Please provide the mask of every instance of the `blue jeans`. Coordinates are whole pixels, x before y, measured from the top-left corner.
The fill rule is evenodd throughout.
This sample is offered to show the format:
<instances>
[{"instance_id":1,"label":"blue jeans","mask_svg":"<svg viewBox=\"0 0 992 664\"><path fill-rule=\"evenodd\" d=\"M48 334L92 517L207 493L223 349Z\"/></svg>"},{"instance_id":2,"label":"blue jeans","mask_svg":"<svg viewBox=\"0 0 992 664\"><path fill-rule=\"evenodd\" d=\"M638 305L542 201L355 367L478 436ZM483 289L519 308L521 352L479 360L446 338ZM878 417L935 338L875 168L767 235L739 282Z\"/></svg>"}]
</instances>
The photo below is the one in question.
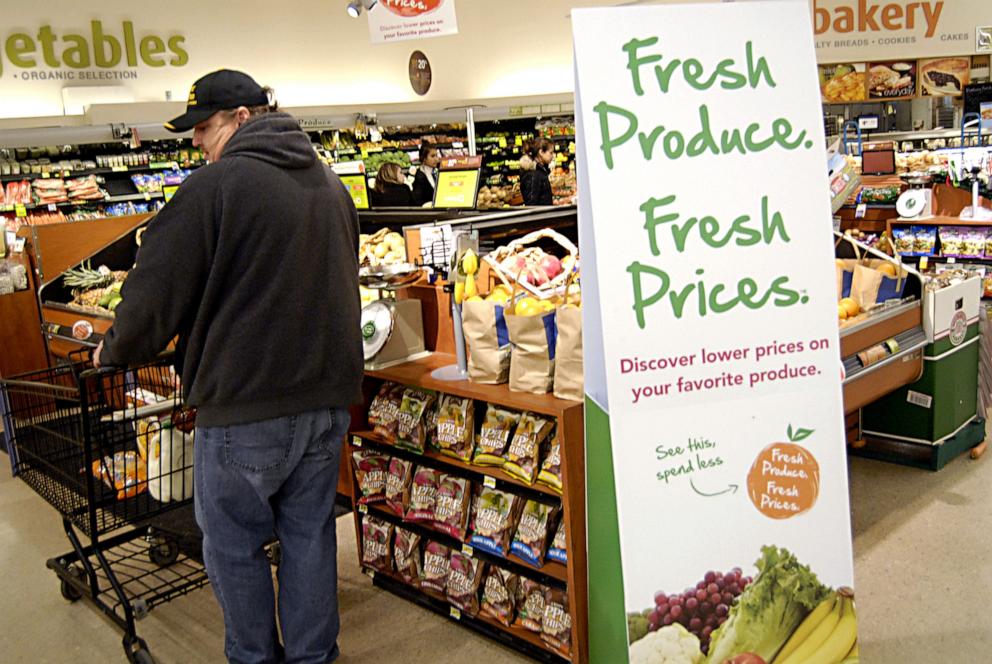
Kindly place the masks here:
<instances>
[{"instance_id":1,"label":"blue jeans","mask_svg":"<svg viewBox=\"0 0 992 664\"><path fill-rule=\"evenodd\" d=\"M346 408L314 411L241 425L197 428L195 442L195 513L203 535L204 564L224 616L226 657L231 664L325 664L338 658L337 548L334 509L342 443L351 418ZM281 562L278 569L278 610L284 645L280 645L275 616L276 606L270 566L263 547L275 535L281 543Z\"/></svg>"}]
</instances>

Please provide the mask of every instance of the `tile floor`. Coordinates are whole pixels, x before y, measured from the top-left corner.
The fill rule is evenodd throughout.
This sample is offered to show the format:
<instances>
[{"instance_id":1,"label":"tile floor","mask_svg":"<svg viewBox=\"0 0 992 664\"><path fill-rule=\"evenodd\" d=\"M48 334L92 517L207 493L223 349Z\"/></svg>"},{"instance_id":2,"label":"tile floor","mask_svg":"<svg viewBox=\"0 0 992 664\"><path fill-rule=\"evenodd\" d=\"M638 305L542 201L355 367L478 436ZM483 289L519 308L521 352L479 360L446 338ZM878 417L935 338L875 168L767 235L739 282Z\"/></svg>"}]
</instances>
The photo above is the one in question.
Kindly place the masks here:
<instances>
[{"instance_id":1,"label":"tile floor","mask_svg":"<svg viewBox=\"0 0 992 664\"><path fill-rule=\"evenodd\" d=\"M937 473L859 459L850 461L857 585L863 660L871 664L975 664L992 661L992 561L992 456L975 462L962 456ZM0 594L0 661L39 664L124 662L118 631L101 614L83 603L71 605L62 600L54 575L43 566L46 559L68 548L55 511L6 472L6 455L0 459L0 568L4 571ZM340 597L342 612L342 664L369 662L415 664L441 662L483 662L496 664L527 661L519 655L391 595L373 588L367 578L358 573L351 516L339 520ZM222 661L222 620L210 590L201 590L155 609L138 627L161 664L196 664Z\"/></svg>"}]
</instances>

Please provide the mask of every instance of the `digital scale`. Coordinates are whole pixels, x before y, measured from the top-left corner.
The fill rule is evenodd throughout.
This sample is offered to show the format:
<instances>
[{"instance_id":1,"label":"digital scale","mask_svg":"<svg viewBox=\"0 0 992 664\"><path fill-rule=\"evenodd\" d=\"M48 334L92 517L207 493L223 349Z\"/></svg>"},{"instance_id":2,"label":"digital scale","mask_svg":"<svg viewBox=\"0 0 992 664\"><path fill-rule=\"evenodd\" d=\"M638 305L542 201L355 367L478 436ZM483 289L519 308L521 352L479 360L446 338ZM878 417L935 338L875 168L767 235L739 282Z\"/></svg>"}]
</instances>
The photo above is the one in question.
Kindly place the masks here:
<instances>
[{"instance_id":1,"label":"digital scale","mask_svg":"<svg viewBox=\"0 0 992 664\"><path fill-rule=\"evenodd\" d=\"M912 172L901 176L910 187L900 195L896 203L896 210L902 220L924 219L933 216L933 203L932 178L931 174L923 172Z\"/></svg>"},{"instance_id":2,"label":"digital scale","mask_svg":"<svg viewBox=\"0 0 992 664\"><path fill-rule=\"evenodd\" d=\"M423 325L422 306L420 299L406 299L400 300L391 296L366 305L361 311L361 329L366 370L376 370L425 357L431 353L425 349ZM410 285L420 277L420 268L411 263L359 268L359 282L364 287L393 293Z\"/></svg>"}]
</instances>

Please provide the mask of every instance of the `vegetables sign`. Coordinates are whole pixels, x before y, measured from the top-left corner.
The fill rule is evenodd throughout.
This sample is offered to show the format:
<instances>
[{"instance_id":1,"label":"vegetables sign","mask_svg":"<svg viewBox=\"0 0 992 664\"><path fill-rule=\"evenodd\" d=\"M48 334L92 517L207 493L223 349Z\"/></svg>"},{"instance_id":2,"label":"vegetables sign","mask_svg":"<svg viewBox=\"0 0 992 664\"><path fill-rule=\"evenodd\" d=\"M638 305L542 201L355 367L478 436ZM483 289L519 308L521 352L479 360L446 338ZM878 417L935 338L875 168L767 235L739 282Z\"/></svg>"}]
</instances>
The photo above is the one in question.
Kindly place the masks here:
<instances>
[{"instance_id":1,"label":"vegetables sign","mask_svg":"<svg viewBox=\"0 0 992 664\"><path fill-rule=\"evenodd\" d=\"M773 1L573 10L580 176L580 236L583 253L588 525L590 662L838 663L857 654L848 494L830 216L823 131L810 14L805 2ZM706 25L705 34L685 29L686 25ZM783 40L774 33L808 37Z\"/></svg>"}]
</instances>

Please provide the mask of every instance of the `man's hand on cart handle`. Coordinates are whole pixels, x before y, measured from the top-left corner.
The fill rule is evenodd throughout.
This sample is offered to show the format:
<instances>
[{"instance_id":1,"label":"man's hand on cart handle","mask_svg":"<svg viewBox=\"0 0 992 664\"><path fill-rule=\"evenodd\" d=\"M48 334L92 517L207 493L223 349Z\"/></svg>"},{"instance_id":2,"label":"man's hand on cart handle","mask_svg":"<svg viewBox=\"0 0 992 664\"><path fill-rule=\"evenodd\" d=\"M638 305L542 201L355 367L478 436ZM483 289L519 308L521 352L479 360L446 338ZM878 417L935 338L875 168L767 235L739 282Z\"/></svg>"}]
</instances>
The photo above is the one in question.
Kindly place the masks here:
<instances>
[{"instance_id":1,"label":"man's hand on cart handle","mask_svg":"<svg viewBox=\"0 0 992 664\"><path fill-rule=\"evenodd\" d=\"M104 346L104 342L105 341L101 340L96 348L93 352L92 357L92 361L94 368L98 369L101 368L101 364L100 357Z\"/></svg>"}]
</instances>

